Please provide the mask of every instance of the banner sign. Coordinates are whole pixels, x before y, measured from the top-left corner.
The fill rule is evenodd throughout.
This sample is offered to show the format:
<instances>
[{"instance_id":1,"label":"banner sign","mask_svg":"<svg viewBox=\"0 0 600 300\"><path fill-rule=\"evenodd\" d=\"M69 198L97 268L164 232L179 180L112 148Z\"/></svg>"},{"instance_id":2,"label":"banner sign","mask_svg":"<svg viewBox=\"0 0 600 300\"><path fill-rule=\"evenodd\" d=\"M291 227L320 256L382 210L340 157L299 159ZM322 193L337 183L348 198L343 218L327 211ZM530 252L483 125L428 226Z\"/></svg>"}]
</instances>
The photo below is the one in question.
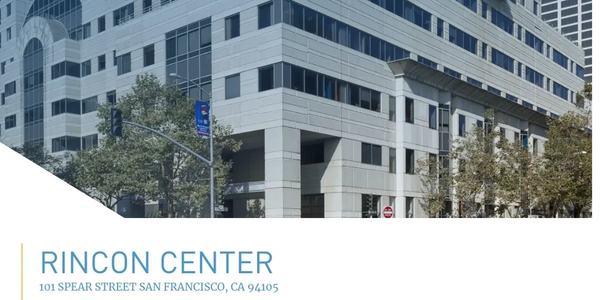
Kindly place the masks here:
<instances>
[{"instance_id":1,"label":"banner sign","mask_svg":"<svg viewBox=\"0 0 600 300\"><path fill-rule=\"evenodd\" d=\"M196 129L199 136L207 138L210 136L210 129L211 131L210 124L210 103L208 102L196 101L195 106Z\"/></svg>"}]
</instances>

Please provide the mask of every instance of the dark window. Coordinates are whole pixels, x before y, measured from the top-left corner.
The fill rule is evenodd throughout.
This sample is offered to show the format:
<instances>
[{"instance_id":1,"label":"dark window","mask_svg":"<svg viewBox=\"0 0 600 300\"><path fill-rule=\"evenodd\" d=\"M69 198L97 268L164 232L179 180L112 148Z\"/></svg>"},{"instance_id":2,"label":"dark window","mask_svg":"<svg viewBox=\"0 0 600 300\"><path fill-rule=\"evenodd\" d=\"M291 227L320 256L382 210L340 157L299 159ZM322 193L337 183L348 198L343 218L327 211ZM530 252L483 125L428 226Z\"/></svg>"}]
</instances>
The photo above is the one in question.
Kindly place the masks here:
<instances>
[{"instance_id":1,"label":"dark window","mask_svg":"<svg viewBox=\"0 0 600 300\"><path fill-rule=\"evenodd\" d=\"M97 96L93 96L82 100L81 103L81 113L84 114L96 111L97 109L98 103Z\"/></svg>"},{"instance_id":2,"label":"dark window","mask_svg":"<svg viewBox=\"0 0 600 300\"><path fill-rule=\"evenodd\" d=\"M92 72L92 67L91 60L87 60L87 61L81 63L81 77L84 77L91 74Z\"/></svg>"},{"instance_id":3,"label":"dark window","mask_svg":"<svg viewBox=\"0 0 600 300\"><path fill-rule=\"evenodd\" d=\"M459 113L458 118L459 120L458 125L458 135L462 137L464 137L466 133L466 118L464 115L460 115Z\"/></svg>"},{"instance_id":4,"label":"dark window","mask_svg":"<svg viewBox=\"0 0 600 300\"><path fill-rule=\"evenodd\" d=\"M152 45L145 46L143 50L144 56L144 67L148 66L153 65L155 61L154 47L153 43Z\"/></svg>"},{"instance_id":5,"label":"dark window","mask_svg":"<svg viewBox=\"0 0 600 300\"><path fill-rule=\"evenodd\" d=\"M81 68L79 63L72 62L68 61L66 61L66 75L79 78L81 74Z\"/></svg>"},{"instance_id":6,"label":"dark window","mask_svg":"<svg viewBox=\"0 0 600 300\"><path fill-rule=\"evenodd\" d=\"M437 129L437 110L436 106L430 105L429 106L429 128L433 129Z\"/></svg>"},{"instance_id":7,"label":"dark window","mask_svg":"<svg viewBox=\"0 0 600 300\"><path fill-rule=\"evenodd\" d=\"M437 35L442 38L444 37L443 32L444 34L444 21L442 19L438 18L437 21Z\"/></svg>"},{"instance_id":8,"label":"dark window","mask_svg":"<svg viewBox=\"0 0 600 300\"><path fill-rule=\"evenodd\" d=\"M228 99L235 98L240 96L240 74L237 74L226 77L225 82L225 90L226 88L225 95L226 93L225 98Z\"/></svg>"},{"instance_id":9,"label":"dark window","mask_svg":"<svg viewBox=\"0 0 600 300\"><path fill-rule=\"evenodd\" d=\"M431 174L433 174L437 173L438 169L437 162L437 155L435 154L430 153L429 156L429 168L428 172Z\"/></svg>"},{"instance_id":10,"label":"dark window","mask_svg":"<svg viewBox=\"0 0 600 300\"><path fill-rule=\"evenodd\" d=\"M89 38L91 35L91 23L89 22L83 25L83 39Z\"/></svg>"},{"instance_id":11,"label":"dark window","mask_svg":"<svg viewBox=\"0 0 600 300\"><path fill-rule=\"evenodd\" d=\"M414 150L410 149L406 149L405 152L405 159L406 163L405 168L405 172L408 174L414 174L415 172L415 154Z\"/></svg>"},{"instance_id":12,"label":"dark window","mask_svg":"<svg viewBox=\"0 0 600 300\"><path fill-rule=\"evenodd\" d=\"M120 8L114 11L113 12L113 26L116 26L124 23L134 18L134 4L133 2Z\"/></svg>"},{"instance_id":13,"label":"dark window","mask_svg":"<svg viewBox=\"0 0 600 300\"><path fill-rule=\"evenodd\" d=\"M461 79L461 74L458 72L449 68L445 67L444 68L444 73L445 73L459 79Z\"/></svg>"},{"instance_id":14,"label":"dark window","mask_svg":"<svg viewBox=\"0 0 600 300\"><path fill-rule=\"evenodd\" d=\"M126 53L117 57L117 65L118 69L117 70L118 75L126 74L127 73L131 72L131 55L130 53Z\"/></svg>"},{"instance_id":15,"label":"dark window","mask_svg":"<svg viewBox=\"0 0 600 300\"><path fill-rule=\"evenodd\" d=\"M90 148L96 148L98 145L98 136L97 134L93 134L91 135L85 136L81 138L82 150L84 150Z\"/></svg>"},{"instance_id":16,"label":"dark window","mask_svg":"<svg viewBox=\"0 0 600 300\"><path fill-rule=\"evenodd\" d=\"M69 151L77 151L81 150L81 139L78 137L66 136L61 137L52 139L52 152Z\"/></svg>"},{"instance_id":17,"label":"dark window","mask_svg":"<svg viewBox=\"0 0 600 300\"><path fill-rule=\"evenodd\" d=\"M361 163L381 166L382 164L382 147L378 145L375 145L366 143L362 143L362 148L361 159Z\"/></svg>"},{"instance_id":18,"label":"dark window","mask_svg":"<svg viewBox=\"0 0 600 300\"><path fill-rule=\"evenodd\" d=\"M7 17L11 15L12 14L11 3L8 3L6 7L6 11Z\"/></svg>"},{"instance_id":19,"label":"dark window","mask_svg":"<svg viewBox=\"0 0 600 300\"><path fill-rule=\"evenodd\" d=\"M378 218L379 216L379 207L381 196L376 195L372 195L362 194L361 200L362 212L362 218Z\"/></svg>"},{"instance_id":20,"label":"dark window","mask_svg":"<svg viewBox=\"0 0 600 300\"><path fill-rule=\"evenodd\" d=\"M512 20L501 13L494 8L492 8L492 23L494 24L506 32L512 35L514 31L514 23Z\"/></svg>"},{"instance_id":21,"label":"dark window","mask_svg":"<svg viewBox=\"0 0 600 300\"><path fill-rule=\"evenodd\" d=\"M259 92L269 90L274 88L274 68L272 65L259 69Z\"/></svg>"},{"instance_id":22,"label":"dark window","mask_svg":"<svg viewBox=\"0 0 600 300\"><path fill-rule=\"evenodd\" d=\"M4 92L2 93L1 94L0 101L0 105L5 105L6 103L6 97Z\"/></svg>"},{"instance_id":23,"label":"dark window","mask_svg":"<svg viewBox=\"0 0 600 300\"><path fill-rule=\"evenodd\" d=\"M502 68L512 73L514 73L514 59L511 57L493 48L492 51L492 63L493 63Z\"/></svg>"},{"instance_id":24,"label":"dark window","mask_svg":"<svg viewBox=\"0 0 600 300\"><path fill-rule=\"evenodd\" d=\"M10 96L16 93L16 81L12 81L12 82L5 84L4 92L5 92L6 97Z\"/></svg>"},{"instance_id":25,"label":"dark window","mask_svg":"<svg viewBox=\"0 0 600 300\"><path fill-rule=\"evenodd\" d=\"M556 82L554 82L553 87L554 87L553 92L556 96L558 96L568 101L568 94L569 90L560 84Z\"/></svg>"},{"instance_id":26,"label":"dark window","mask_svg":"<svg viewBox=\"0 0 600 300\"><path fill-rule=\"evenodd\" d=\"M389 120L395 122L396 120L396 97L390 96L389 97Z\"/></svg>"},{"instance_id":27,"label":"dark window","mask_svg":"<svg viewBox=\"0 0 600 300\"><path fill-rule=\"evenodd\" d=\"M310 70L305 70L305 80L304 78L305 84L305 92L312 95L317 95L318 85L318 77L319 79L318 73Z\"/></svg>"},{"instance_id":28,"label":"dark window","mask_svg":"<svg viewBox=\"0 0 600 300\"><path fill-rule=\"evenodd\" d=\"M518 77L522 77L522 64L523 63L519 62L517 64L517 75Z\"/></svg>"},{"instance_id":29,"label":"dark window","mask_svg":"<svg viewBox=\"0 0 600 300\"><path fill-rule=\"evenodd\" d=\"M505 97L509 100L513 102L518 102L518 98L517 97L510 94L506 93L506 96ZM525 105L525 103L527 102L523 101L523 105Z\"/></svg>"},{"instance_id":30,"label":"dark window","mask_svg":"<svg viewBox=\"0 0 600 300\"><path fill-rule=\"evenodd\" d=\"M498 89L488 85L487 91L488 90L490 92L499 96L501 96L501 91Z\"/></svg>"},{"instance_id":31,"label":"dark window","mask_svg":"<svg viewBox=\"0 0 600 300\"><path fill-rule=\"evenodd\" d=\"M487 15L488 7L487 3L486 3L482 1L482 7L481 16L485 19L487 19Z\"/></svg>"},{"instance_id":32,"label":"dark window","mask_svg":"<svg viewBox=\"0 0 600 300\"><path fill-rule=\"evenodd\" d=\"M477 54L477 39L457 28L449 24L449 41L462 48L474 54Z\"/></svg>"},{"instance_id":33,"label":"dark window","mask_svg":"<svg viewBox=\"0 0 600 300\"><path fill-rule=\"evenodd\" d=\"M316 143L318 144L304 145L301 148L301 164L304 165L313 164L324 163L325 159L324 150L325 148L324 143Z\"/></svg>"},{"instance_id":34,"label":"dark window","mask_svg":"<svg viewBox=\"0 0 600 300\"><path fill-rule=\"evenodd\" d=\"M409 123L414 123L414 100L411 98L405 98L405 121Z\"/></svg>"},{"instance_id":35,"label":"dark window","mask_svg":"<svg viewBox=\"0 0 600 300\"><path fill-rule=\"evenodd\" d=\"M477 0L455 0L462 4L469 9L476 13L477 11Z\"/></svg>"},{"instance_id":36,"label":"dark window","mask_svg":"<svg viewBox=\"0 0 600 300\"><path fill-rule=\"evenodd\" d=\"M146 13L152 11L152 0L143 0L143 13Z\"/></svg>"},{"instance_id":37,"label":"dark window","mask_svg":"<svg viewBox=\"0 0 600 300\"><path fill-rule=\"evenodd\" d=\"M98 71L101 71L106 69L106 57L103 53L103 55L98 56Z\"/></svg>"},{"instance_id":38,"label":"dark window","mask_svg":"<svg viewBox=\"0 0 600 300\"><path fill-rule=\"evenodd\" d=\"M389 148L389 172L395 174L396 172L396 149L394 148Z\"/></svg>"},{"instance_id":39,"label":"dark window","mask_svg":"<svg viewBox=\"0 0 600 300\"><path fill-rule=\"evenodd\" d=\"M69 99L63 99L56 101L52 102L52 116L53 116L65 113L78 115L81 114L81 101L77 100Z\"/></svg>"},{"instance_id":40,"label":"dark window","mask_svg":"<svg viewBox=\"0 0 600 300\"><path fill-rule=\"evenodd\" d=\"M325 218L325 210L324 197L323 193L318 195L303 195L301 198L301 218Z\"/></svg>"},{"instance_id":41,"label":"dark window","mask_svg":"<svg viewBox=\"0 0 600 300\"><path fill-rule=\"evenodd\" d=\"M528 67L526 67L526 72L525 76L528 81L542 88L543 88L544 82L543 80L544 76L540 73Z\"/></svg>"},{"instance_id":42,"label":"dark window","mask_svg":"<svg viewBox=\"0 0 600 300\"><path fill-rule=\"evenodd\" d=\"M487 54L488 50L487 45L486 43L482 43L482 58L485 60L487 60Z\"/></svg>"},{"instance_id":43,"label":"dark window","mask_svg":"<svg viewBox=\"0 0 600 300\"><path fill-rule=\"evenodd\" d=\"M526 31L526 44L528 45L540 53L544 54L543 53L543 45L544 45L543 41L533 34L528 31Z\"/></svg>"},{"instance_id":44,"label":"dark window","mask_svg":"<svg viewBox=\"0 0 600 300\"><path fill-rule=\"evenodd\" d=\"M106 100L107 102L113 104L111 105L116 105L117 99L116 92L117 91L113 90L106 93Z\"/></svg>"},{"instance_id":45,"label":"dark window","mask_svg":"<svg viewBox=\"0 0 600 300\"><path fill-rule=\"evenodd\" d=\"M9 129L16 127L17 120L16 119L16 114L12 114L14 115L6 116L5 119L5 128L6 130Z\"/></svg>"},{"instance_id":46,"label":"dark window","mask_svg":"<svg viewBox=\"0 0 600 300\"><path fill-rule=\"evenodd\" d=\"M227 40L240 36L240 15L236 14L225 19L225 39Z\"/></svg>"},{"instance_id":47,"label":"dark window","mask_svg":"<svg viewBox=\"0 0 600 300\"><path fill-rule=\"evenodd\" d=\"M553 61L561 66L566 69L568 69L568 58L561 53L555 49L554 48L553 55Z\"/></svg>"},{"instance_id":48,"label":"dark window","mask_svg":"<svg viewBox=\"0 0 600 300\"><path fill-rule=\"evenodd\" d=\"M117 59L116 50L113 50L113 66L117 66Z\"/></svg>"},{"instance_id":49,"label":"dark window","mask_svg":"<svg viewBox=\"0 0 600 300\"><path fill-rule=\"evenodd\" d=\"M268 27L272 25L273 25L273 4L274 3L270 2L269 3L262 5L258 7L258 29L260 29Z\"/></svg>"},{"instance_id":50,"label":"dark window","mask_svg":"<svg viewBox=\"0 0 600 300\"><path fill-rule=\"evenodd\" d=\"M284 1L283 6L283 22L287 24L308 32L312 33L326 39L384 61L391 61L405 58L410 56L410 52L374 37L367 33L320 13L294 2L288 1ZM429 31L431 26L431 14L412 4L407 2L408 8L402 10L407 14L401 13L398 15L424 28ZM267 8L262 13L259 6L259 27L263 26L260 20L266 18L261 18L262 15L268 15ZM265 21L264 26L269 23ZM277 23L275 19L272 23ZM387 9L391 11L395 9Z\"/></svg>"}]
</instances>

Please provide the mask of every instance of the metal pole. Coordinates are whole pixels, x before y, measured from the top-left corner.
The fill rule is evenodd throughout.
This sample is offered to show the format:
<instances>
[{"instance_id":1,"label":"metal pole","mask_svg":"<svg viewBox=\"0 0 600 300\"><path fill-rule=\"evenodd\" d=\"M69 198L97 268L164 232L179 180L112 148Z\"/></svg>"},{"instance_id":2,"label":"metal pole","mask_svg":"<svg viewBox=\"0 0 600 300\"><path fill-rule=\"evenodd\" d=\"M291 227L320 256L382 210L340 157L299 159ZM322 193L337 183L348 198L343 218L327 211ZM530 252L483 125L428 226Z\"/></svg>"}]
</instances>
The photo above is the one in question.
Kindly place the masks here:
<instances>
[{"instance_id":1,"label":"metal pole","mask_svg":"<svg viewBox=\"0 0 600 300\"><path fill-rule=\"evenodd\" d=\"M214 132L213 123L213 115L212 111L213 107L212 99L212 95L209 95L209 118L210 142L209 140L210 146L210 218L214 218L215 206L214 208L215 203L214 186L214 158L213 135L213 130Z\"/></svg>"},{"instance_id":2,"label":"metal pole","mask_svg":"<svg viewBox=\"0 0 600 300\"><path fill-rule=\"evenodd\" d=\"M206 163L210 166L211 162L195 152L178 142L169 137L161 132L140 124L128 121L123 120L122 123L138 127L152 132L168 140L177 146L183 149L188 152L202 161Z\"/></svg>"},{"instance_id":3,"label":"metal pole","mask_svg":"<svg viewBox=\"0 0 600 300\"><path fill-rule=\"evenodd\" d=\"M215 207L214 206L215 202L214 187L214 157L213 134L213 115L212 110L213 106L212 99L212 93L207 92L200 86L194 82L189 79L179 75L175 73L171 73L169 76L180 79L185 80L198 88L201 94L203 91L209 98L209 136L210 158L210 164L209 162L210 170L210 218L214 218ZM200 96L201 100L203 98Z\"/></svg>"}]
</instances>

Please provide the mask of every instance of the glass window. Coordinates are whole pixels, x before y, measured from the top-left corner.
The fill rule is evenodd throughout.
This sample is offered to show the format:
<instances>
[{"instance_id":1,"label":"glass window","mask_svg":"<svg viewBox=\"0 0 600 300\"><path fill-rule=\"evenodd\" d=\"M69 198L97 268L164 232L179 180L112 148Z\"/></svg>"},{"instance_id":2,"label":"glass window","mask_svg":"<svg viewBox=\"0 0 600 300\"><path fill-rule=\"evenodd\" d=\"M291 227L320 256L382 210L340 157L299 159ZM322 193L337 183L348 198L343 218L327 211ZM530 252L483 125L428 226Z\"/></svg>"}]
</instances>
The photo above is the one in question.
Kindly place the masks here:
<instances>
[{"instance_id":1,"label":"glass window","mask_svg":"<svg viewBox=\"0 0 600 300\"><path fill-rule=\"evenodd\" d=\"M228 40L239 36L240 34L240 15L236 14L225 19L225 39Z\"/></svg>"},{"instance_id":2,"label":"glass window","mask_svg":"<svg viewBox=\"0 0 600 300\"><path fill-rule=\"evenodd\" d=\"M437 129L437 109L435 106L431 105L429 105L429 128L433 129Z\"/></svg>"},{"instance_id":3,"label":"glass window","mask_svg":"<svg viewBox=\"0 0 600 300\"><path fill-rule=\"evenodd\" d=\"M458 135L462 137L464 137L466 133L466 118L464 115L460 115L459 113L458 118L459 120L458 125Z\"/></svg>"},{"instance_id":4,"label":"glass window","mask_svg":"<svg viewBox=\"0 0 600 300\"><path fill-rule=\"evenodd\" d=\"M405 149L405 173L410 174L414 174L415 172L415 154L414 150L410 149Z\"/></svg>"},{"instance_id":5,"label":"glass window","mask_svg":"<svg viewBox=\"0 0 600 300\"><path fill-rule=\"evenodd\" d=\"M274 73L273 67L272 65L259 69L259 92L269 90L274 88Z\"/></svg>"},{"instance_id":6,"label":"glass window","mask_svg":"<svg viewBox=\"0 0 600 300\"><path fill-rule=\"evenodd\" d=\"M381 166L382 164L382 147L378 145L369 144L367 143L362 143L362 147L361 145L362 150L361 159L362 163Z\"/></svg>"},{"instance_id":7,"label":"glass window","mask_svg":"<svg viewBox=\"0 0 600 300\"><path fill-rule=\"evenodd\" d=\"M258 7L258 29L260 29L268 27L272 25L273 25L273 4L274 3L270 2L269 3L262 5Z\"/></svg>"},{"instance_id":8,"label":"glass window","mask_svg":"<svg viewBox=\"0 0 600 300\"><path fill-rule=\"evenodd\" d=\"M143 51L144 55L144 67L148 66L153 65L155 61L154 56L154 44L144 47Z\"/></svg>"},{"instance_id":9,"label":"glass window","mask_svg":"<svg viewBox=\"0 0 600 300\"><path fill-rule=\"evenodd\" d=\"M225 87L226 89L226 99L228 99L235 98L240 96L240 74L236 74L231 76L226 77Z\"/></svg>"},{"instance_id":10,"label":"glass window","mask_svg":"<svg viewBox=\"0 0 600 300\"><path fill-rule=\"evenodd\" d=\"M98 71L101 71L106 69L106 58L104 54L99 56L98 57Z\"/></svg>"},{"instance_id":11,"label":"glass window","mask_svg":"<svg viewBox=\"0 0 600 300\"><path fill-rule=\"evenodd\" d=\"M409 123L414 123L414 100L411 98L405 98L405 121Z\"/></svg>"}]
</instances>

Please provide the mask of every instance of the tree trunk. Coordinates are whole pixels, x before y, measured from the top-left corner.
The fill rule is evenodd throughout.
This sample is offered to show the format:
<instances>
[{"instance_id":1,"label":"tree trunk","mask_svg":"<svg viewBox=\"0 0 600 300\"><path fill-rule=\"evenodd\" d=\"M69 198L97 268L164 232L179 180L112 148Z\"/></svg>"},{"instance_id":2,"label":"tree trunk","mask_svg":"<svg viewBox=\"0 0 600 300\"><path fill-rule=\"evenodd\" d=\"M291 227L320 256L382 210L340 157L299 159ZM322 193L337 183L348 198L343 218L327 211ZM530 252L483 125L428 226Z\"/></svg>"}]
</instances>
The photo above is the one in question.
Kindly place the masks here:
<instances>
[{"instance_id":1,"label":"tree trunk","mask_svg":"<svg viewBox=\"0 0 600 300\"><path fill-rule=\"evenodd\" d=\"M581 213L583 209L583 208L578 206L574 206L574 212L573 210L574 218L581 218Z\"/></svg>"}]
</instances>

